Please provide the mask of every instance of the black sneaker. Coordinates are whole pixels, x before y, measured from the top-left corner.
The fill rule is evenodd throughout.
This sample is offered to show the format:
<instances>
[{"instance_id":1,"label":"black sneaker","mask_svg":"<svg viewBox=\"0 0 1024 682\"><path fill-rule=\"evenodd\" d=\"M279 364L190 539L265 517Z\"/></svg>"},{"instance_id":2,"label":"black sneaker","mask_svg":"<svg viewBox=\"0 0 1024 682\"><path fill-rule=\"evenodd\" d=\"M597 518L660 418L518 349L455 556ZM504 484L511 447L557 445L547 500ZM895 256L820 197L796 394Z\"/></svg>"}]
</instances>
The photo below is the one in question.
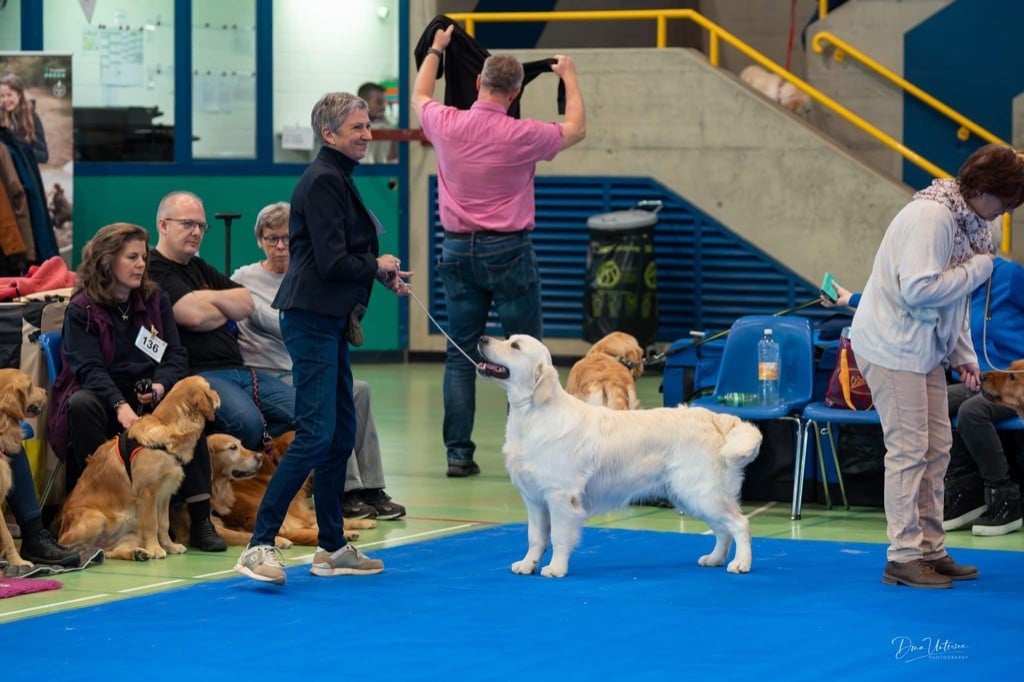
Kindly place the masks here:
<instances>
[{"instance_id":1,"label":"black sneaker","mask_svg":"<svg viewBox=\"0 0 1024 682\"><path fill-rule=\"evenodd\" d=\"M81 559L77 552L59 545L50 531L44 528L34 535L23 538L19 553L23 559L37 565L52 565L70 568L79 567Z\"/></svg>"},{"instance_id":2,"label":"black sneaker","mask_svg":"<svg viewBox=\"0 0 1024 682\"><path fill-rule=\"evenodd\" d=\"M376 518L379 520L394 520L406 515L406 509L403 505L393 502L391 498L385 493L383 489L365 489L359 492L361 500L366 504L374 508L377 513Z\"/></svg>"},{"instance_id":3,"label":"black sneaker","mask_svg":"<svg viewBox=\"0 0 1024 682\"><path fill-rule=\"evenodd\" d=\"M466 477L480 474L480 467L474 462L470 462L467 464L449 464L447 470L446 477Z\"/></svg>"},{"instance_id":4,"label":"black sneaker","mask_svg":"<svg viewBox=\"0 0 1024 682\"><path fill-rule=\"evenodd\" d=\"M376 509L362 501L359 495L359 491L352 491L344 493L342 504L342 510L343 518L351 520L368 519L376 518L378 513Z\"/></svg>"},{"instance_id":5,"label":"black sneaker","mask_svg":"<svg viewBox=\"0 0 1024 682\"><path fill-rule=\"evenodd\" d=\"M219 552L226 551L227 545L224 539L220 537L209 518L193 521L190 533L190 540L189 545L201 551L212 552Z\"/></svg>"},{"instance_id":6,"label":"black sneaker","mask_svg":"<svg viewBox=\"0 0 1024 682\"><path fill-rule=\"evenodd\" d=\"M985 512L986 508L983 483L979 474L974 472L946 478L945 483L943 526L943 531L951 531L969 526Z\"/></svg>"},{"instance_id":7,"label":"black sneaker","mask_svg":"<svg viewBox=\"0 0 1024 682\"><path fill-rule=\"evenodd\" d=\"M998 488L985 488L986 512L976 520L972 528L972 534L980 536L1001 536L1022 529L1022 513L1019 487L1014 483Z\"/></svg>"}]
</instances>

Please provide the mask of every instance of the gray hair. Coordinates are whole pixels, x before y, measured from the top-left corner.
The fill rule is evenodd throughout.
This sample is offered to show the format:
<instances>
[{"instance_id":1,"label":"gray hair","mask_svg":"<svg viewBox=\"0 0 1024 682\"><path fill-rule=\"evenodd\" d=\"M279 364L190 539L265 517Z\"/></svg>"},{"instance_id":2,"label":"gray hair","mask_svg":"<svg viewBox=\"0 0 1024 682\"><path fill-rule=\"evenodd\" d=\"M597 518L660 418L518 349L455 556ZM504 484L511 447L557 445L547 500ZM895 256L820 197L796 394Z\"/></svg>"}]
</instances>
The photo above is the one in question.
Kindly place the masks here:
<instances>
[{"instance_id":1,"label":"gray hair","mask_svg":"<svg viewBox=\"0 0 1024 682\"><path fill-rule=\"evenodd\" d=\"M263 234L264 229L280 225L288 226L290 211L290 203L281 201L268 205L261 209L257 216L254 231L257 240L261 239Z\"/></svg>"},{"instance_id":2,"label":"gray hair","mask_svg":"<svg viewBox=\"0 0 1024 682\"><path fill-rule=\"evenodd\" d=\"M202 200L195 194L191 192L183 190L177 190L169 193L162 198L158 206L156 217L158 222L161 218L166 218L172 206L176 206L179 200L186 197L194 200L205 210Z\"/></svg>"},{"instance_id":3,"label":"gray hair","mask_svg":"<svg viewBox=\"0 0 1024 682\"><path fill-rule=\"evenodd\" d=\"M324 128L333 131L340 127L347 118L357 110L368 110L368 104L361 98L348 92L334 92L325 94L314 106L311 113L311 124L316 140L320 143L325 143L321 133Z\"/></svg>"},{"instance_id":4,"label":"gray hair","mask_svg":"<svg viewBox=\"0 0 1024 682\"><path fill-rule=\"evenodd\" d=\"M481 86L493 91L511 94L521 87L524 79L524 72L522 64L514 57L506 55L492 55L485 60L481 74Z\"/></svg>"}]
</instances>

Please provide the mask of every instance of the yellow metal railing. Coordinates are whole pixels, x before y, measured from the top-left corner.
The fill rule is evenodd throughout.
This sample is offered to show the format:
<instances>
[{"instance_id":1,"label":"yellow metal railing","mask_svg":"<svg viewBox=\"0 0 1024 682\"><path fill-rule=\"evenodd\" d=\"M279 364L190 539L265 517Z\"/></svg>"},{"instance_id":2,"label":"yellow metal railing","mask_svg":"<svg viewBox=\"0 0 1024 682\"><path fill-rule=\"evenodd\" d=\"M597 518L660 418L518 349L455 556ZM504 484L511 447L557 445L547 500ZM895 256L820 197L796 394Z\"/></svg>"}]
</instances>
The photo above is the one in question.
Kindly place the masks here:
<instances>
[{"instance_id":1,"label":"yellow metal railing","mask_svg":"<svg viewBox=\"0 0 1024 682\"><path fill-rule=\"evenodd\" d=\"M948 173L907 147L897 140L788 71L696 11L687 9L677 10L659 10L515 12L477 13L454 13L446 15L454 21L463 22L467 33L473 37L478 23L549 22L558 21L594 21L655 20L657 24L657 48L667 47L667 20L672 19L692 21L709 32L708 61L717 68L720 61L720 42L723 41L758 64L788 81L813 99L895 151L912 163L936 177L951 177Z\"/></svg>"},{"instance_id":2,"label":"yellow metal railing","mask_svg":"<svg viewBox=\"0 0 1024 682\"><path fill-rule=\"evenodd\" d=\"M536 12L452 13L447 15L451 20L464 23L467 34L474 37L477 23L557 22L566 21L619 21L654 20L656 24L656 48L667 48L667 20L689 20L704 28L709 34L708 57L710 64L717 67L720 61L720 42L724 42L763 67L789 82L841 118L865 132L915 165L938 178L949 178L950 174L907 147L901 142L783 68L727 31L694 10L686 9L651 10L566 11ZM1003 226L1003 250L1009 252L1010 216L1005 215ZM819 15L823 18L827 13L827 0L820 0Z\"/></svg>"},{"instance_id":3,"label":"yellow metal railing","mask_svg":"<svg viewBox=\"0 0 1024 682\"><path fill-rule=\"evenodd\" d=\"M840 62L848 55L879 75L958 124L956 135L961 142L968 140L972 133L990 143L1008 146L1012 145L980 126L854 47L831 33L823 31L816 34L810 43L815 54L823 54L827 43L834 47L833 59ZM1002 251L1009 254L1012 232L1012 217L1007 212L1002 219Z\"/></svg>"}]
</instances>

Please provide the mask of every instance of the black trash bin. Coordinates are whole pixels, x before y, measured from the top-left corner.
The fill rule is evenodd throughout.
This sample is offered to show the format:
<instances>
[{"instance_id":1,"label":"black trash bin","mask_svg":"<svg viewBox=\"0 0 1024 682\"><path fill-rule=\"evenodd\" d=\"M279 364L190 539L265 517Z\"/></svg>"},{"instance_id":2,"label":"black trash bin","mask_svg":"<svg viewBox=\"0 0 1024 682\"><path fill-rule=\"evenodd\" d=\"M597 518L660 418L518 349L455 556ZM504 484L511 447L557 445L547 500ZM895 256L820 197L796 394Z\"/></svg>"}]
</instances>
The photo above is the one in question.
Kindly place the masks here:
<instances>
[{"instance_id":1,"label":"black trash bin","mask_svg":"<svg viewBox=\"0 0 1024 682\"><path fill-rule=\"evenodd\" d=\"M640 206L647 206L654 210L637 208L592 216L587 223L590 239L587 260L587 281L585 290L583 332L585 341L595 342L613 330L631 333L643 347L655 342L657 327L657 290L653 240L660 202L643 202Z\"/></svg>"}]
</instances>

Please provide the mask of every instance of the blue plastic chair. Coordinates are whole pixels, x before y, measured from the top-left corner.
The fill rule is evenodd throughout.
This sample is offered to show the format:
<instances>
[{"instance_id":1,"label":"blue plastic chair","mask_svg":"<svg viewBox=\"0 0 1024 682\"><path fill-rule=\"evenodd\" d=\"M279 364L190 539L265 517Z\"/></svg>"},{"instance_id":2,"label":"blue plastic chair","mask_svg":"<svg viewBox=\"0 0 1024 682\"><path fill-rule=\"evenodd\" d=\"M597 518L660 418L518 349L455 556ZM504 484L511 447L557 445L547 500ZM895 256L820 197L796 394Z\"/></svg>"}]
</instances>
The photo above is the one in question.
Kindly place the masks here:
<instances>
[{"instance_id":1,"label":"blue plastic chair","mask_svg":"<svg viewBox=\"0 0 1024 682\"><path fill-rule=\"evenodd\" d=\"M733 325L728 335L722 356L720 373L712 396L694 400L690 404L753 421L785 420L794 422L797 434L794 456L794 515L798 493L802 493L803 474L801 456L804 450L806 437L802 411L813 398L814 382L814 348L812 323L808 318L764 315L752 315L739 318ZM780 349L780 400L776 406L731 406L718 403L718 397L732 392L757 393L759 388L757 346L766 328L771 328Z\"/></svg>"},{"instance_id":2,"label":"blue plastic chair","mask_svg":"<svg viewBox=\"0 0 1024 682\"><path fill-rule=\"evenodd\" d=\"M803 411L805 423L805 438L800 458L800 475L802 479L806 464L808 443L812 429L815 436L819 465L824 488L826 508L831 509L832 503L828 485L825 463L822 436L827 436L844 506L846 510L850 508L838 457L838 452L832 424L880 424L876 410L853 410L829 407L822 400L808 404ZM802 497L802 485L794 499L791 517L795 520L801 519Z\"/></svg>"},{"instance_id":3,"label":"blue plastic chair","mask_svg":"<svg viewBox=\"0 0 1024 682\"><path fill-rule=\"evenodd\" d=\"M46 360L49 378L50 400L53 400L52 389L54 384L62 369L62 358L61 351L62 331L53 331L40 334L38 339ZM40 502L41 507L45 505L57 477L62 470L64 464L63 460L58 459L56 466L47 478Z\"/></svg>"}]
</instances>

